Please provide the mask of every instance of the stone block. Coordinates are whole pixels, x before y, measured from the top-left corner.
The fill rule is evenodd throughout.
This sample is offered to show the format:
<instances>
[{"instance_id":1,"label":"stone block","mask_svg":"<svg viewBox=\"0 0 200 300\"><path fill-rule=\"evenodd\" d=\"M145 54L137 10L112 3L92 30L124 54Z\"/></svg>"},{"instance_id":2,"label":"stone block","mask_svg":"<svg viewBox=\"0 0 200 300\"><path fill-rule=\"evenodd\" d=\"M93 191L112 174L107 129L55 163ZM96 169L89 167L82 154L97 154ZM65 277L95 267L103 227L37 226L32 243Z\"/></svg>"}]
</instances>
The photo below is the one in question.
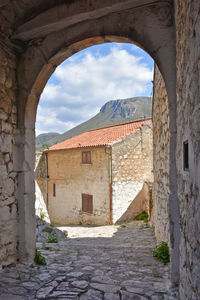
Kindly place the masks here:
<instances>
[{"instance_id":1,"label":"stone block","mask_svg":"<svg viewBox=\"0 0 200 300\"><path fill-rule=\"evenodd\" d=\"M13 180L14 179L9 178L8 179L3 181L2 184L2 193L7 196L9 197L13 195L15 190L15 184Z\"/></svg>"},{"instance_id":2,"label":"stone block","mask_svg":"<svg viewBox=\"0 0 200 300\"><path fill-rule=\"evenodd\" d=\"M4 90L0 90L0 109L1 109L6 113L10 113L12 108L12 104L11 100Z\"/></svg>"},{"instance_id":3,"label":"stone block","mask_svg":"<svg viewBox=\"0 0 200 300\"><path fill-rule=\"evenodd\" d=\"M28 171L30 172L25 172L24 181L24 193L27 194L35 193L35 178L33 172Z\"/></svg>"},{"instance_id":4,"label":"stone block","mask_svg":"<svg viewBox=\"0 0 200 300\"><path fill-rule=\"evenodd\" d=\"M8 119L8 115L1 107L0 110L0 119L3 120L7 120Z\"/></svg>"},{"instance_id":5,"label":"stone block","mask_svg":"<svg viewBox=\"0 0 200 300\"><path fill-rule=\"evenodd\" d=\"M16 201L15 197L8 197L2 200L1 198L0 201L0 206L7 206L14 203Z\"/></svg>"},{"instance_id":6,"label":"stone block","mask_svg":"<svg viewBox=\"0 0 200 300\"><path fill-rule=\"evenodd\" d=\"M6 167L6 165L0 165L0 180L2 181L7 179L8 175Z\"/></svg>"},{"instance_id":7,"label":"stone block","mask_svg":"<svg viewBox=\"0 0 200 300\"><path fill-rule=\"evenodd\" d=\"M9 207L5 206L1 207L0 208L0 222L3 223L9 220L10 220L11 216L10 212Z\"/></svg>"},{"instance_id":8,"label":"stone block","mask_svg":"<svg viewBox=\"0 0 200 300\"><path fill-rule=\"evenodd\" d=\"M9 122L2 121L2 131L6 133L10 133L11 135L12 132L12 128L13 130L12 124L8 123Z\"/></svg>"},{"instance_id":9,"label":"stone block","mask_svg":"<svg viewBox=\"0 0 200 300\"><path fill-rule=\"evenodd\" d=\"M5 162L8 163L10 160L10 154L5 154L4 157Z\"/></svg>"},{"instance_id":10,"label":"stone block","mask_svg":"<svg viewBox=\"0 0 200 300\"><path fill-rule=\"evenodd\" d=\"M9 162L7 166L8 174L10 174L13 170L13 163L11 162Z\"/></svg>"},{"instance_id":11,"label":"stone block","mask_svg":"<svg viewBox=\"0 0 200 300\"><path fill-rule=\"evenodd\" d=\"M4 85L4 84L6 80L6 73L4 68L1 68L0 77L0 84Z\"/></svg>"},{"instance_id":12,"label":"stone block","mask_svg":"<svg viewBox=\"0 0 200 300\"><path fill-rule=\"evenodd\" d=\"M4 153L12 152L12 136L8 134L2 133L0 137L0 150L3 154Z\"/></svg>"}]
</instances>

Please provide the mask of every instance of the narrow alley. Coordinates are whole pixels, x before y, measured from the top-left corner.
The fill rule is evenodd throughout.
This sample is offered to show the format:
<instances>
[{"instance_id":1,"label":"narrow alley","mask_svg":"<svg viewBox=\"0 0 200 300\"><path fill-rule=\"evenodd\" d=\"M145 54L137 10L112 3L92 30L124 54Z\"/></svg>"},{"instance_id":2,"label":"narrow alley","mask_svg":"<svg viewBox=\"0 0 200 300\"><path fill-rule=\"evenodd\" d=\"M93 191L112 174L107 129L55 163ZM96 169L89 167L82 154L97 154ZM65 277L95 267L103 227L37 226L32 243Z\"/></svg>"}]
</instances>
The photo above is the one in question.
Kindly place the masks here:
<instances>
[{"instance_id":1,"label":"narrow alley","mask_svg":"<svg viewBox=\"0 0 200 300\"><path fill-rule=\"evenodd\" d=\"M169 287L169 267L155 260L152 255L152 250L155 246L155 241L153 231L144 224L138 222L135 222L124 225L118 226L108 226L94 227L79 226L63 227L59 229L68 230L68 237L65 242L54 243L36 244L46 259L46 266L29 266L19 265L15 268L8 268L0 272L0 300L10 300L63 299L98 300L98 299L113 300L146 300L144 299L159 300L176 299L166 294Z\"/></svg>"}]
</instances>

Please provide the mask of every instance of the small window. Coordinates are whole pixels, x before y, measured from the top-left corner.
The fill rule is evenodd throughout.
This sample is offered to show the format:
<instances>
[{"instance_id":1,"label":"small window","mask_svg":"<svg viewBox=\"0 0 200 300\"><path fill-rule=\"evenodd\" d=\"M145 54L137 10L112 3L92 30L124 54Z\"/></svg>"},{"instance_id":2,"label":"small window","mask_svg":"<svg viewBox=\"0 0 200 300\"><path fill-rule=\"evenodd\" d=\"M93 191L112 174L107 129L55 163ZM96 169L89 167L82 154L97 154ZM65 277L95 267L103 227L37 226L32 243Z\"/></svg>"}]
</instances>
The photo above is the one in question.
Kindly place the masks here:
<instances>
[{"instance_id":1,"label":"small window","mask_svg":"<svg viewBox=\"0 0 200 300\"><path fill-rule=\"evenodd\" d=\"M93 212L93 196L91 195L86 194L82 194L82 211L87 213L92 214Z\"/></svg>"},{"instance_id":2,"label":"small window","mask_svg":"<svg viewBox=\"0 0 200 300\"><path fill-rule=\"evenodd\" d=\"M85 151L83 152L82 153L82 164L91 164L91 151Z\"/></svg>"},{"instance_id":3,"label":"small window","mask_svg":"<svg viewBox=\"0 0 200 300\"><path fill-rule=\"evenodd\" d=\"M184 170L187 170L185 171L189 170L189 146L188 141L185 141L183 144L183 166Z\"/></svg>"},{"instance_id":4,"label":"small window","mask_svg":"<svg viewBox=\"0 0 200 300\"><path fill-rule=\"evenodd\" d=\"M53 187L53 195L55 198L56 194L56 186L54 182Z\"/></svg>"}]
</instances>

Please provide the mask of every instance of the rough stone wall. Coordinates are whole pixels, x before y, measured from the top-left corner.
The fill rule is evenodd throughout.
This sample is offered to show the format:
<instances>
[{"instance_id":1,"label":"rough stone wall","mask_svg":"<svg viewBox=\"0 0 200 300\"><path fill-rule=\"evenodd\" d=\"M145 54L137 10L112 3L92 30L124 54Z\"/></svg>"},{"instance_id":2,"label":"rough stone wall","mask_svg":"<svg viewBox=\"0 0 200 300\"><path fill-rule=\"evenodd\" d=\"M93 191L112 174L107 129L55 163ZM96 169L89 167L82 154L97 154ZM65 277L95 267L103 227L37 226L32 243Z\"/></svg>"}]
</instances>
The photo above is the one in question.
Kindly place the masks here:
<instances>
[{"instance_id":1,"label":"rough stone wall","mask_svg":"<svg viewBox=\"0 0 200 300\"><path fill-rule=\"evenodd\" d=\"M180 299L199 299L200 295L200 202L200 16L200 7L199 0L184 0L175 0L176 17L177 39L177 138L178 136L176 153L178 174L178 192L180 207L180 222L181 230L180 253ZM183 171L183 143L188 139L189 147L189 171Z\"/></svg>"},{"instance_id":2,"label":"rough stone wall","mask_svg":"<svg viewBox=\"0 0 200 300\"><path fill-rule=\"evenodd\" d=\"M153 136L153 163L154 179L152 195L152 203L153 205L152 210L151 223L155 226L155 230L156 238L158 242L163 241L169 242L169 195L170 192L169 187L169 118L168 101L167 94L164 81L160 72L157 66L155 64L154 75L154 81L153 104L153 129L154 127Z\"/></svg>"},{"instance_id":3,"label":"rough stone wall","mask_svg":"<svg viewBox=\"0 0 200 300\"><path fill-rule=\"evenodd\" d=\"M15 71L16 67L15 62L15 57L9 49L1 46L0 49L0 229L0 267L7 266L17 262L17 230L18 226L17 219L16 182L16 172L14 171L13 160L14 133L16 126L16 111L15 94L16 90Z\"/></svg>"},{"instance_id":4,"label":"rough stone wall","mask_svg":"<svg viewBox=\"0 0 200 300\"><path fill-rule=\"evenodd\" d=\"M57 224L78 224L80 223L100 225L109 224L110 218L109 182L109 156L106 152L104 147L92 148L84 149L84 151L91 151L91 156L92 164L81 164L82 156L82 150L72 150L49 152L48 155L48 173L49 177L48 182L48 210L51 221ZM82 213L82 193L85 194L93 195L93 214ZM39 185L44 187L46 183L46 179L44 176L45 171L41 169L40 173L44 177L39 179ZM56 184L56 197L53 196L53 184ZM41 192L45 193L45 190Z\"/></svg>"},{"instance_id":5,"label":"rough stone wall","mask_svg":"<svg viewBox=\"0 0 200 300\"><path fill-rule=\"evenodd\" d=\"M113 223L117 222L123 214L124 214L131 203L135 198L142 188L144 181L152 182L153 178L152 177L152 126L150 122L148 125L143 126L141 130L139 130L132 134L116 142L112 146L112 183Z\"/></svg>"},{"instance_id":6,"label":"rough stone wall","mask_svg":"<svg viewBox=\"0 0 200 300\"><path fill-rule=\"evenodd\" d=\"M42 213L44 216L44 220L48 222L50 221L47 209L47 198L46 200L47 192L47 176L46 172L47 168L45 155L40 153L36 153L36 159L35 176L37 180L35 180L35 212L38 217L40 217Z\"/></svg>"},{"instance_id":7,"label":"rough stone wall","mask_svg":"<svg viewBox=\"0 0 200 300\"><path fill-rule=\"evenodd\" d=\"M36 166L35 170L36 186L36 202L40 203L41 201L45 203L46 206L47 204L47 162L45 154L42 154L39 159L39 161L37 161L37 155L36 158ZM40 191L37 190L37 186L39 187ZM39 203L38 206L39 208Z\"/></svg>"}]
</instances>

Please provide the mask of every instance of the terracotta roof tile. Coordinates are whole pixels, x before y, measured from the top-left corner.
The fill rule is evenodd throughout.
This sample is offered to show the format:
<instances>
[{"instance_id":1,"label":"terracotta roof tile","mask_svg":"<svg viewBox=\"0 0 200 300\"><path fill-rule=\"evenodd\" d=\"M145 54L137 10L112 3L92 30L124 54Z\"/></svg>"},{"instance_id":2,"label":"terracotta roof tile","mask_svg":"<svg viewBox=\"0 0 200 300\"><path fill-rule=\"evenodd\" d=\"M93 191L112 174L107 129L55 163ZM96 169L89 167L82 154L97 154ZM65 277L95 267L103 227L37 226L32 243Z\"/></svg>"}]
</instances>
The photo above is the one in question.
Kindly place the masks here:
<instances>
[{"instance_id":1,"label":"terracotta roof tile","mask_svg":"<svg viewBox=\"0 0 200 300\"><path fill-rule=\"evenodd\" d=\"M60 150L75 149L87 147L95 147L108 145L108 144L118 140L133 133L138 130L144 125L151 123L151 119L148 119L144 120L140 120L123 124L106 127L92 130L86 132L77 136L73 137L55 145L54 145L48 149L45 149L45 152L55 151Z\"/></svg>"}]
</instances>

